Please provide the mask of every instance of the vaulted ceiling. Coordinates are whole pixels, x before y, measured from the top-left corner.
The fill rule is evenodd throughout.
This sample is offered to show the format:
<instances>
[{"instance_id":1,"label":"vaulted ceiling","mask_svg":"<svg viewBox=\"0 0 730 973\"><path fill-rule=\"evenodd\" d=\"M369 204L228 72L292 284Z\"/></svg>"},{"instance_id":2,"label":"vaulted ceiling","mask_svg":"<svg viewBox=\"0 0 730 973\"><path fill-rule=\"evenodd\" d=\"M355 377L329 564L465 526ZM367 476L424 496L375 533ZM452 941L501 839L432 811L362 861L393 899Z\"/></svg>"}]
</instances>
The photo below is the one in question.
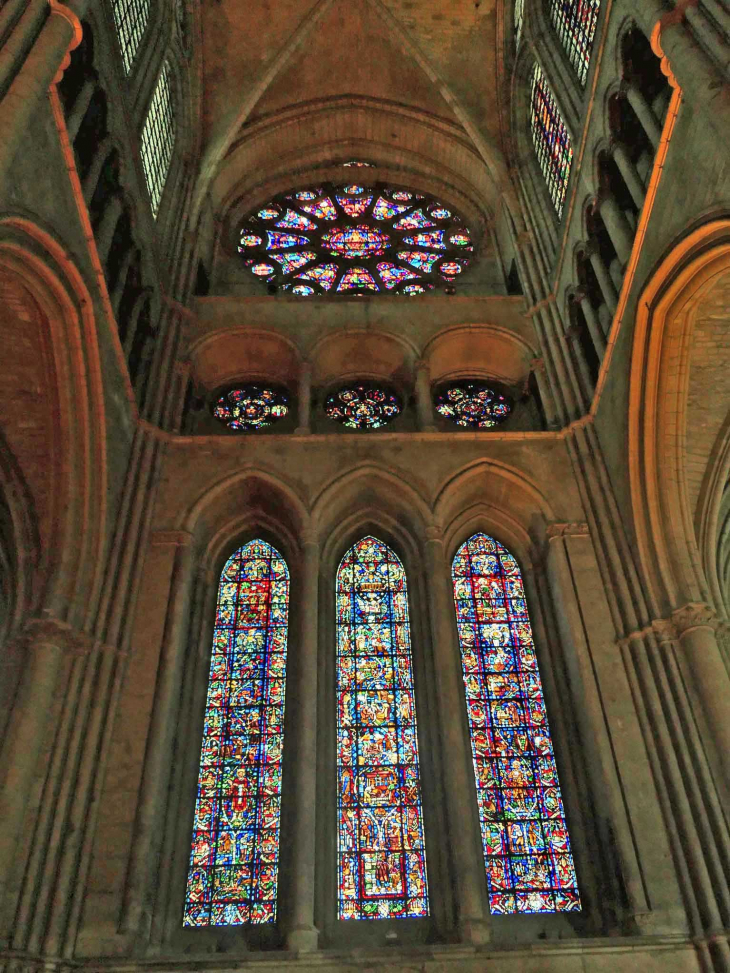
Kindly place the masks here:
<instances>
[{"instance_id":1,"label":"vaulted ceiling","mask_svg":"<svg viewBox=\"0 0 730 973\"><path fill-rule=\"evenodd\" d=\"M197 198L199 203L208 192L219 217L261 202L267 195L322 176L336 163L354 155L378 164L377 177L429 190L485 223L507 185L504 156L506 85L503 78L504 0L210 0L202 5L204 154Z\"/></svg>"}]
</instances>

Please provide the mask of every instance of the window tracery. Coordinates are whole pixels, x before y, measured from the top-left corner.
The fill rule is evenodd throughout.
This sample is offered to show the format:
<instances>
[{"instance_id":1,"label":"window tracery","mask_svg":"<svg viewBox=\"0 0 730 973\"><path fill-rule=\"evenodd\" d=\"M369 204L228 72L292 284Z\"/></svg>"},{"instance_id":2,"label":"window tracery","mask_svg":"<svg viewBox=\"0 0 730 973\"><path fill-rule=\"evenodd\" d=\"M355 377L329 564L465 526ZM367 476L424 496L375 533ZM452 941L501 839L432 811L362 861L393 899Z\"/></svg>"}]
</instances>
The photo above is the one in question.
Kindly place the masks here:
<instances>
[{"instance_id":1,"label":"window tracery","mask_svg":"<svg viewBox=\"0 0 730 973\"><path fill-rule=\"evenodd\" d=\"M399 397L387 388L373 383L361 382L345 386L330 394L325 401L325 412L328 417L350 428L368 430L380 428L391 422L402 410L402 403Z\"/></svg>"},{"instance_id":2,"label":"window tracery","mask_svg":"<svg viewBox=\"0 0 730 973\"><path fill-rule=\"evenodd\" d=\"M287 392L283 389L260 385L247 384L238 388L232 389L217 398L213 411L213 416L233 431L251 431L270 426L286 416L289 411L289 397Z\"/></svg>"},{"instance_id":3,"label":"window tracery","mask_svg":"<svg viewBox=\"0 0 730 973\"><path fill-rule=\"evenodd\" d=\"M415 295L450 285L467 269L473 252L472 237L462 218L430 196L395 187L327 184L279 195L246 219L241 231L239 250L249 271L266 282L275 284L298 297L342 294L346 296L385 293Z\"/></svg>"},{"instance_id":4,"label":"window tracery","mask_svg":"<svg viewBox=\"0 0 730 973\"><path fill-rule=\"evenodd\" d=\"M478 532L459 548L453 560L452 575L480 822L489 889L490 910L493 914L580 911L580 900L527 607L519 567L510 553L497 540Z\"/></svg>"},{"instance_id":5,"label":"window tracery","mask_svg":"<svg viewBox=\"0 0 730 973\"><path fill-rule=\"evenodd\" d=\"M355 544L345 555L336 574L337 638L338 902L339 919L371 919L427 916L429 912L406 577L404 567L395 553L383 542L369 535Z\"/></svg>"},{"instance_id":6,"label":"window tracery","mask_svg":"<svg viewBox=\"0 0 730 973\"><path fill-rule=\"evenodd\" d=\"M534 146L540 167L559 217L561 217L569 179L573 153L571 139L552 92L539 64L535 63L532 77L531 88L530 127Z\"/></svg>"},{"instance_id":7,"label":"window tracery","mask_svg":"<svg viewBox=\"0 0 730 973\"><path fill-rule=\"evenodd\" d=\"M600 0L550 0L550 16L555 30L582 85L586 82L598 16L600 9Z\"/></svg>"},{"instance_id":8,"label":"window tracery","mask_svg":"<svg viewBox=\"0 0 730 973\"><path fill-rule=\"evenodd\" d=\"M276 919L278 874L281 784L289 593L289 572L285 561L271 545L259 538L244 545L227 560L220 577L191 850L183 924L194 927L267 923Z\"/></svg>"},{"instance_id":9,"label":"window tracery","mask_svg":"<svg viewBox=\"0 0 730 973\"><path fill-rule=\"evenodd\" d=\"M165 61L162 66L158 81L154 91L142 130L140 148L142 164L149 195L153 217L157 216L166 179L169 171L174 145L176 128L173 97L171 87L171 71L169 62Z\"/></svg>"},{"instance_id":10,"label":"window tracery","mask_svg":"<svg viewBox=\"0 0 730 973\"><path fill-rule=\"evenodd\" d=\"M130 73L148 22L150 5L148 0L112 0L112 9L125 72L128 76Z\"/></svg>"},{"instance_id":11,"label":"window tracery","mask_svg":"<svg viewBox=\"0 0 730 973\"><path fill-rule=\"evenodd\" d=\"M456 425L473 428L493 428L507 419L512 411L511 401L507 396L493 388L486 382L472 380L452 383L441 389L434 397L436 411Z\"/></svg>"}]
</instances>

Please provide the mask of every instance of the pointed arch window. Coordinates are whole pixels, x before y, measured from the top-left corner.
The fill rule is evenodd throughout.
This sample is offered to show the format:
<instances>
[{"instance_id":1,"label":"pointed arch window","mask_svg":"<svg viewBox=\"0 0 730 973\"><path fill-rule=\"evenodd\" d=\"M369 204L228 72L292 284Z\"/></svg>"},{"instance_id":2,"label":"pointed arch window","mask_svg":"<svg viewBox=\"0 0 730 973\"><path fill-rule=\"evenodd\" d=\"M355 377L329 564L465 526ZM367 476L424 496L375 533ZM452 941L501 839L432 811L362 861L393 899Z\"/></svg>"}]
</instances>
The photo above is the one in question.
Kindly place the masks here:
<instances>
[{"instance_id":1,"label":"pointed arch window","mask_svg":"<svg viewBox=\"0 0 730 973\"><path fill-rule=\"evenodd\" d=\"M123 61L125 73L130 74L143 36L149 19L149 13L150 7L149 0L112 0L112 9Z\"/></svg>"},{"instance_id":2,"label":"pointed arch window","mask_svg":"<svg viewBox=\"0 0 730 973\"><path fill-rule=\"evenodd\" d=\"M565 199L572 161L573 152L571 139L554 97L540 66L536 63L534 67L531 85L531 98L530 119L531 131L536 154L551 197L559 216L561 216Z\"/></svg>"},{"instance_id":3,"label":"pointed arch window","mask_svg":"<svg viewBox=\"0 0 730 973\"><path fill-rule=\"evenodd\" d=\"M340 919L369 919L427 916L429 911L406 574L400 559L385 543L369 535L355 544L342 559L336 578L337 619L338 803L338 915Z\"/></svg>"},{"instance_id":4,"label":"pointed arch window","mask_svg":"<svg viewBox=\"0 0 730 973\"><path fill-rule=\"evenodd\" d=\"M459 548L453 560L452 575L481 829L489 889L490 910L493 914L580 911L580 901L542 689L520 570L514 558L500 543L485 534L476 533Z\"/></svg>"},{"instance_id":5,"label":"pointed arch window","mask_svg":"<svg viewBox=\"0 0 730 973\"><path fill-rule=\"evenodd\" d=\"M175 139L176 127L174 107L171 85L171 72L169 61L164 61L141 132L141 158L153 216L157 216L164 187L170 167Z\"/></svg>"},{"instance_id":6,"label":"pointed arch window","mask_svg":"<svg viewBox=\"0 0 730 973\"><path fill-rule=\"evenodd\" d=\"M549 4L551 20L571 63L576 71L581 85L585 85L587 77L601 0L550 0Z\"/></svg>"},{"instance_id":7,"label":"pointed arch window","mask_svg":"<svg viewBox=\"0 0 730 973\"><path fill-rule=\"evenodd\" d=\"M227 561L220 576L197 795L183 924L193 927L268 923L276 918L281 790L281 779L289 591L289 572L284 558L269 544L257 538L241 547Z\"/></svg>"}]
</instances>

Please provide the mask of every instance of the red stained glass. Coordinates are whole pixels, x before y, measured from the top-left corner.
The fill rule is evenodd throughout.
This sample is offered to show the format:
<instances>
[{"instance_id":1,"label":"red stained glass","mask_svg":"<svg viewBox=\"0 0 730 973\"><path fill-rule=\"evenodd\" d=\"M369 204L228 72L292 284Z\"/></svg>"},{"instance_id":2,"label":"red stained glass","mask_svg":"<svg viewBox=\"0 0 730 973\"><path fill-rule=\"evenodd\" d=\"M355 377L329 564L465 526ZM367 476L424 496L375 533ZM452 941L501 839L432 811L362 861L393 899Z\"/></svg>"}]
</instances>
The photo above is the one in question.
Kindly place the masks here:
<instances>
[{"instance_id":1,"label":"red stained glass","mask_svg":"<svg viewBox=\"0 0 730 973\"><path fill-rule=\"evenodd\" d=\"M520 571L512 555L494 539L478 532L459 548L453 562L452 574L483 845L492 913L580 911L580 900L571 852Z\"/></svg>"},{"instance_id":2,"label":"red stained glass","mask_svg":"<svg viewBox=\"0 0 730 973\"><path fill-rule=\"evenodd\" d=\"M533 73L531 91L531 129L534 147L551 197L559 216L562 214L573 157L572 142L554 97L539 65L535 63Z\"/></svg>"},{"instance_id":3,"label":"red stained glass","mask_svg":"<svg viewBox=\"0 0 730 973\"><path fill-rule=\"evenodd\" d=\"M428 916L428 899L406 583L404 567L390 547L373 537L365 537L350 549L341 562L337 576L338 821L338 914L340 919L369 919Z\"/></svg>"},{"instance_id":4,"label":"red stained glass","mask_svg":"<svg viewBox=\"0 0 730 973\"><path fill-rule=\"evenodd\" d=\"M183 925L194 926L257 924L275 921L278 874L281 783L289 575L286 563L272 546L261 540L253 540L238 550L224 565L219 586L192 842Z\"/></svg>"}]
</instances>

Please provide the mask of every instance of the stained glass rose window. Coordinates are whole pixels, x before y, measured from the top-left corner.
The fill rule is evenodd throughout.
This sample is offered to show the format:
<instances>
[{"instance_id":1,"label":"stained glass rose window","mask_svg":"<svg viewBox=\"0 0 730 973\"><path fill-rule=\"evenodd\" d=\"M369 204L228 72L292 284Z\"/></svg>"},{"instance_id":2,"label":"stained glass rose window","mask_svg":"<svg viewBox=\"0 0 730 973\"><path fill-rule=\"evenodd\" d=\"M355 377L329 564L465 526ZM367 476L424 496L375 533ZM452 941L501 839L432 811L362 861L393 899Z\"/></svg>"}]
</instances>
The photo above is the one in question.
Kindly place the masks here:
<instances>
[{"instance_id":1,"label":"stained glass rose window","mask_svg":"<svg viewBox=\"0 0 730 973\"><path fill-rule=\"evenodd\" d=\"M360 382L345 386L330 394L325 401L325 411L328 417L350 428L359 429L377 429L391 422L402 410L402 403L398 396L387 388L371 383Z\"/></svg>"},{"instance_id":2,"label":"stained glass rose window","mask_svg":"<svg viewBox=\"0 0 730 973\"><path fill-rule=\"evenodd\" d=\"M509 397L485 382L475 380L451 383L436 394L434 400L437 412L459 426L484 429L493 427L504 421L511 414L512 404Z\"/></svg>"},{"instance_id":3,"label":"stained glass rose window","mask_svg":"<svg viewBox=\"0 0 730 973\"><path fill-rule=\"evenodd\" d=\"M471 235L460 216L430 196L379 184L368 188L357 184L336 185L328 184L279 195L250 215L241 228L239 250L249 273L298 297L392 293L412 296L448 286L467 269L474 249Z\"/></svg>"},{"instance_id":4,"label":"stained glass rose window","mask_svg":"<svg viewBox=\"0 0 730 973\"><path fill-rule=\"evenodd\" d=\"M237 431L254 430L271 425L286 416L289 410L289 396L285 390L262 385L247 384L230 390L218 397L213 409L213 416L231 429Z\"/></svg>"}]
</instances>

